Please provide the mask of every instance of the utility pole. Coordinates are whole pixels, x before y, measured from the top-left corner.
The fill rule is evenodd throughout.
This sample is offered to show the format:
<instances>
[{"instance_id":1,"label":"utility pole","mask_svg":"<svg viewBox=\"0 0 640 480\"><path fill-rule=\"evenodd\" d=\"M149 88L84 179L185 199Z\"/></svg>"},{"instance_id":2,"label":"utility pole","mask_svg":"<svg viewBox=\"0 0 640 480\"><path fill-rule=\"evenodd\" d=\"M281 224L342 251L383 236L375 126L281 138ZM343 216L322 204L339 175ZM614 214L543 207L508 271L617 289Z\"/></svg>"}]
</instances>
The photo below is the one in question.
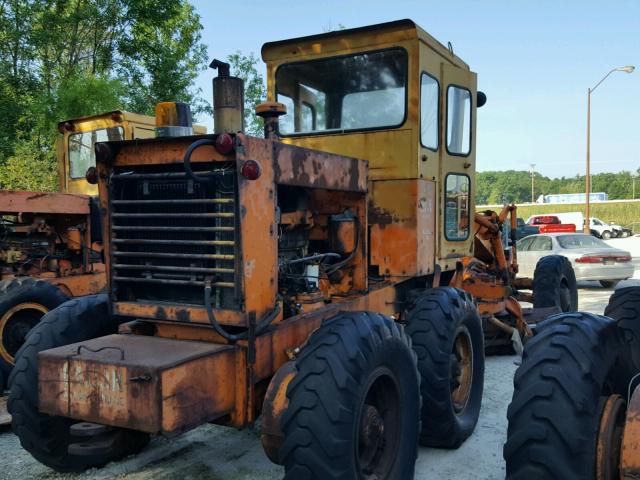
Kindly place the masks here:
<instances>
[{"instance_id":1,"label":"utility pole","mask_svg":"<svg viewBox=\"0 0 640 480\"><path fill-rule=\"evenodd\" d=\"M535 203L534 190L535 166L537 164L530 164L531 186L531 204Z\"/></svg>"}]
</instances>

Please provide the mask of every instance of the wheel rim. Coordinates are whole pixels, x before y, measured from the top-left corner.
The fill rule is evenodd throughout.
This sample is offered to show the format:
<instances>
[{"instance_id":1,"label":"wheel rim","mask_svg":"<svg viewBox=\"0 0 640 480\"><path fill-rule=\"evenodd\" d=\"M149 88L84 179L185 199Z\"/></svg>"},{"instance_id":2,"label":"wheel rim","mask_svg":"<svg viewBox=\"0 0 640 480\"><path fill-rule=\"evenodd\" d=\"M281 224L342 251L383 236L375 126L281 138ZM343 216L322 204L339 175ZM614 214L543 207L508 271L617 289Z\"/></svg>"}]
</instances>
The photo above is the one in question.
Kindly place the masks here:
<instances>
[{"instance_id":1,"label":"wheel rim","mask_svg":"<svg viewBox=\"0 0 640 480\"><path fill-rule=\"evenodd\" d=\"M625 421L625 402L620 395L611 395L607 399L603 408L600 423L597 440L596 475L596 480L612 480L620 478L620 457L622 437Z\"/></svg>"},{"instance_id":2,"label":"wheel rim","mask_svg":"<svg viewBox=\"0 0 640 480\"><path fill-rule=\"evenodd\" d=\"M473 374L473 348L470 335L466 327L461 327L457 332L454 342L450 358L450 379L451 397L454 410L456 414L460 414L466 407L471 393Z\"/></svg>"},{"instance_id":3,"label":"wheel rim","mask_svg":"<svg viewBox=\"0 0 640 480\"><path fill-rule=\"evenodd\" d=\"M46 307L40 304L27 302L16 305L7 311L0 319L0 357L8 363L13 364L15 355L24 342L27 334L40 320L43 315L49 311Z\"/></svg>"},{"instance_id":4,"label":"wheel rim","mask_svg":"<svg viewBox=\"0 0 640 480\"><path fill-rule=\"evenodd\" d=\"M360 407L360 411L356 425L358 429L356 451L359 474L359 478L369 480L381 480L390 478L390 474L397 454L400 438L401 424L401 409L400 390L397 382L390 370L385 367L380 367L374 371L367 385L365 396Z\"/></svg>"}]
</instances>

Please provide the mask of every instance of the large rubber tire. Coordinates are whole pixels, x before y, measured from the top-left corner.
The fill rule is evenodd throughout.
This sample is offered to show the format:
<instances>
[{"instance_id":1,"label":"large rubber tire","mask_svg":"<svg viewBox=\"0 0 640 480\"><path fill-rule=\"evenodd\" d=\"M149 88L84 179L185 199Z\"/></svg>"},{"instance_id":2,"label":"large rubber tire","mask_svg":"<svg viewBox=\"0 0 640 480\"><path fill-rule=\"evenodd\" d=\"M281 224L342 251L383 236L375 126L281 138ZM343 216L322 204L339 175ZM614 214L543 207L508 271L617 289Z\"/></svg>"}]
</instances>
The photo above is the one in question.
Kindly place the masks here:
<instances>
[{"instance_id":1,"label":"large rubber tire","mask_svg":"<svg viewBox=\"0 0 640 480\"><path fill-rule=\"evenodd\" d=\"M420 406L419 379L416 367L416 357L411 348L411 342L401 326L383 315L366 312L343 312L325 321L321 327L313 333L295 363L297 374L286 389L289 405L281 420L284 442L279 452L280 462L285 468L285 480L358 480L364 478L376 478L380 480L411 479L414 475L420 424L419 416ZM386 412L382 414L384 438L374 443L380 450L375 449L373 465L380 467L375 476L363 477L361 461L363 452L369 452L361 442L362 417L372 403L372 396L380 395L389 401Z\"/></svg>"},{"instance_id":2,"label":"large rubber tire","mask_svg":"<svg viewBox=\"0 0 640 480\"><path fill-rule=\"evenodd\" d=\"M40 462L60 472L82 471L94 467L98 467L118 458L138 451L148 442L149 436L140 432L130 431L127 440L126 453L117 455L76 456L68 454L68 445L80 441L69 434L69 428L75 421L67 418L50 416L38 412L38 373L37 354L41 351L114 333L117 331L118 321L110 315L107 295L101 294L72 299L45 315L40 322L31 332L16 357L16 365L9 379L10 393L7 407L12 416L12 429L19 438L22 445L30 454Z\"/></svg>"},{"instance_id":3,"label":"large rubber tire","mask_svg":"<svg viewBox=\"0 0 640 480\"><path fill-rule=\"evenodd\" d=\"M424 291L408 314L406 331L410 335L418 360L418 368L421 378L421 392L422 404L421 415L422 425L420 440L421 445L449 448L457 448L471 435L478 421L483 391L484 371L484 339L481 321L475 306L466 292L450 287L443 287ZM469 361L470 375L456 375L464 370L460 368L462 356ZM456 355L456 346L461 346L460 342L468 348L459 348L465 355ZM454 402L454 392L462 398ZM467 380L461 382L459 376Z\"/></svg>"},{"instance_id":4,"label":"large rubber tire","mask_svg":"<svg viewBox=\"0 0 640 480\"><path fill-rule=\"evenodd\" d=\"M616 290L611 296L604 312L605 315L614 319L622 332L623 337L625 344L625 352L623 356L623 363L626 369L633 373L640 372L640 287L636 286L634 287L627 287Z\"/></svg>"},{"instance_id":5,"label":"large rubber tire","mask_svg":"<svg viewBox=\"0 0 640 480\"><path fill-rule=\"evenodd\" d=\"M62 293L58 287L42 280L36 280L27 277L4 282L0 286L0 369L8 379L15 362L15 355L24 342L28 333L40 320L45 313L55 308L69 299ZM16 308L21 309L14 312Z\"/></svg>"},{"instance_id":6,"label":"large rubber tire","mask_svg":"<svg viewBox=\"0 0 640 480\"><path fill-rule=\"evenodd\" d=\"M614 321L606 317L584 313L564 313L562 319L536 335L525 346L522 362L515 375L513 397L507 413L508 431L503 453L506 463L506 478L510 480L566 480L595 478L596 441L602 405L601 397L624 391L627 379L619 370L621 336Z\"/></svg>"},{"instance_id":7,"label":"large rubber tire","mask_svg":"<svg viewBox=\"0 0 640 480\"><path fill-rule=\"evenodd\" d=\"M532 292L533 290L533 302L534 308L559 307L564 312L569 312L576 311L578 307L578 294L575 274L571 263L566 257L558 255L550 255L540 259L536 266L534 274Z\"/></svg>"}]
</instances>

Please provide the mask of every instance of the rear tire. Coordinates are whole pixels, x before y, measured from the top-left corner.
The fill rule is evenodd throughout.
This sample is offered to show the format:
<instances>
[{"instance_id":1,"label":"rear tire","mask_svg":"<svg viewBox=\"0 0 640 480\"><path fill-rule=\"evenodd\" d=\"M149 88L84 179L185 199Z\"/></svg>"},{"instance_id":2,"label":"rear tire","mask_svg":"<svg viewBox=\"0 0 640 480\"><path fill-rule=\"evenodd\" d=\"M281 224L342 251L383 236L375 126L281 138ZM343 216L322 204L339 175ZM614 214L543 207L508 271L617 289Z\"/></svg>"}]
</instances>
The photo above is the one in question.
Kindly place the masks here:
<instances>
[{"instance_id":1,"label":"rear tire","mask_svg":"<svg viewBox=\"0 0 640 480\"><path fill-rule=\"evenodd\" d=\"M605 288L612 288L612 289L616 287L620 281L621 280L600 280L599 282L602 287Z\"/></svg>"},{"instance_id":2,"label":"rear tire","mask_svg":"<svg viewBox=\"0 0 640 480\"><path fill-rule=\"evenodd\" d=\"M0 284L0 369L8 379L15 362L15 356L25 340L30 330L37 325L44 314L68 300L67 296L62 293L58 287L46 281L29 278L20 278Z\"/></svg>"},{"instance_id":3,"label":"rear tire","mask_svg":"<svg viewBox=\"0 0 640 480\"><path fill-rule=\"evenodd\" d=\"M410 479L414 475L419 427L420 394L415 355L411 349L411 341L400 325L382 315L366 312L343 312L326 321L312 335L295 362L297 373L286 390L289 404L280 424L285 439L279 452L280 462L285 468L285 480L356 480L374 478L381 480Z\"/></svg>"},{"instance_id":4,"label":"rear tire","mask_svg":"<svg viewBox=\"0 0 640 480\"><path fill-rule=\"evenodd\" d=\"M463 291L450 287L425 290L407 316L407 332L411 337L413 348L417 355L421 384L422 407L421 412L422 428L419 441L422 445L449 448L457 448L471 435L477 423L482 399L484 372L484 339L481 321L469 296Z\"/></svg>"},{"instance_id":5,"label":"rear tire","mask_svg":"<svg viewBox=\"0 0 640 480\"><path fill-rule=\"evenodd\" d=\"M77 443L78 439L70 435L69 429L71 425L78 422L68 418L51 416L38 412L38 369L37 360L38 352L49 349L106 335L117 332L118 321L110 315L107 295L92 295L71 300L46 314L38 325L32 330L25 343L16 355L16 365L9 379L10 389L8 409L12 416L12 429L19 438L22 445L36 460L60 472L82 471L94 467L99 467L111 461L140 450L148 442L149 436L141 432L129 431L124 448L127 453L115 455L73 456L66 451L71 443Z\"/></svg>"},{"instance_id":6,"label":"rear tire","mask_svg":"<svg viewBox=\"0 0 640 480\"><path fill-rule=\"evenodd\" d=\"M562 312L567 312L576 311L578 306L578 295L575 274L571 263L566 257L558 255L550 255L540 259L537 264L535 269L533 281L533 304L534 308L559 307Z\"/></svg>"},{"instance_id":7,"label":"rear tire","mask_svg":"<svg viewBox=\"0 0 640 480\"><path fill-rule=\"evenodd\" d=\"M503 453L506 463L506 479L517 480L587 479L595 477L596 444L603 398L626 388L625 378L617 378L621 348L621 338L615 322L606 317L584 313L562 314L562 319L536 335L525 346L522 362L514 377L514 394L508 409L508 431Z\"/></svg>"}]
</instances>

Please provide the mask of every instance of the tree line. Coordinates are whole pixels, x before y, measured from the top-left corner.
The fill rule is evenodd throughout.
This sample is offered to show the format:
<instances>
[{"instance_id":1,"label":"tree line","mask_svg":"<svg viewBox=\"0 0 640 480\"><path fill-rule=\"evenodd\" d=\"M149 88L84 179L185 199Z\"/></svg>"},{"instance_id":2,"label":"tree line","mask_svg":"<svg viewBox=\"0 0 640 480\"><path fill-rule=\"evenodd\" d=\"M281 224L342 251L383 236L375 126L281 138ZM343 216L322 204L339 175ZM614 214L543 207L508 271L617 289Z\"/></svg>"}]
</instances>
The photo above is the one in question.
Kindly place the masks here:
<instances>
[{"instance_id":1,"label":"tree line","mask_svg":"<svg viewBox=\"0 0 640 480\"><path fill-rule=\"evenodd\" d=\"M531 173L526 171L507 170L509 171L494 171L476 172L476 204L481 205L507 203L505 202L524 203L531 201ZM621 199L632 199L635 192L635 198L640 198L640 168L634 172L626 171L615 173L600 173L591 175L591 192L607 192L610 200ZM585 193L585 176L577 175L573 177L550 178L534 172L534 200L543 195L566 193ZM636 190L634 193L634 177Z\"/></svg>"},{"instance_id":2,"label":"tree line","mask_svg":"<svg viewBox=\"0 0 640 480\"><path fill-rule=\"evenodd\" d=\"M54 142L57 135L56 124L62 120L120 109L152 115L156 102L164 100L188 101L197 113L208 112L212 107L193 86L198 72L207 67L207 50L201 39L202 25L194 7L184 0L0 0L0 114L3 120L0 124L0 187L5 188L21 188L39 190L54 190L57 186Z\"/></svg>"}]
</instances>

